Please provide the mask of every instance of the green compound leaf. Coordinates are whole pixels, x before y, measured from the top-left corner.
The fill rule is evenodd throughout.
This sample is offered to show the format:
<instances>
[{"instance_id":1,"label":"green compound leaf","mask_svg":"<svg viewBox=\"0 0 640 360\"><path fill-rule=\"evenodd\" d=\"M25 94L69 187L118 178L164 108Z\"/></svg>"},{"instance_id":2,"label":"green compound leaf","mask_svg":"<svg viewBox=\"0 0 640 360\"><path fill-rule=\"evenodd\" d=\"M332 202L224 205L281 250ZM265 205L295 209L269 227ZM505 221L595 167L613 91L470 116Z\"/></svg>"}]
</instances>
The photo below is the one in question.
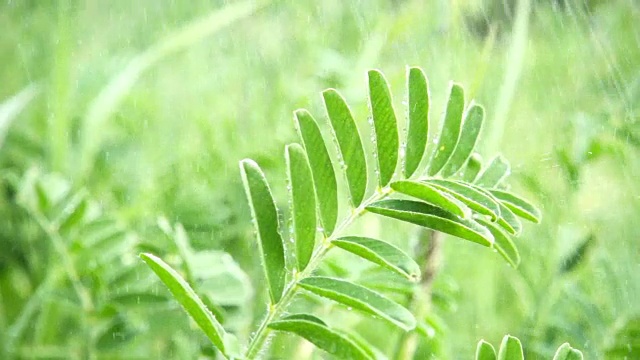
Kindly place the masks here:
<instances>
[{"instance_id":1,"label":"green compound leaf","mask_svg":"<svg viewBox=\"0 0 640 360\"><path fill-rule=\"evenodd\" d=\"M430 184L423 182L402 180L391 183L391 188L401 193L418 199L448 211L455 215L463 218L467 218L471 217L471 211L465 204L446 192Z\"/></svg>"},{"instance_id":2,"label":"green compound leaf","mask_svg":"<svg viewBox=\"0 0 640 360\"><path fill-rule=\"evenodd\" d=\"M486 188L494 188L510 175L510 166L508 161L501 155L497 155L491 162L484 171L480 174L478 178L475 182L476 185Z\"/></svg>"},{"instance_id":3,"label":"green compound leaf","mask_svg":"<svg viewBox=\"0 0 640 360\"><path fill-rule=\"evenodd\" d=\"M315 345L315 346L340 359L369 360L374 360L368 353L352 340L347 338L340 333L327 327L321 320L312 315L304 314L294 314L277 321L272 322L267 326L274 330L292 333L297 335L307 340Z\"/></svg>"},{"instance_id":4,"label":"green compound leaf","mask_svg":"<svg viewBox=\"0 0 640 360\"><path fill-rule=\"evenodd\" d=\"M460 170L471 155L476 145L482 126L484 118L484 108L479 105L471 104L467 110L461 131L460 138L451 157L442 171L442 176L447 177L451 176Z\"/></svg>"},{"instance_id":5,"label":"green compound leaf","mask_svg":"<svg viewBox=\"0 0 640 360\"><path fill-rule=\"evenodd\" d=\"M405 177L409 178L417 169L424 155L428 139L429 121L429 109L430 99L427 79L422 69L415 67L411 67L408 71L408 79L407 83L408 91L408 126L405 163L404 170Z\"/></svg>"},{"instance_id":6,"label":"green compound leaf","mask_svg":"<svg viewBox=\"0 0 640 360\"><path fill-rule=\"evenodd\" d=\"M294 241L298 271L303 271L306 267L311 257L315 245L316 225L316 214L315 193L311 170L305 151L300 145L296 144L286 146L285 155L288 172L289 185L291 196L291 215L293 230L292 236Z\"/></svg>"},{"instance_id":7,"label":"green compound leaf","mask_svg":"<svg viewBox=\"0 0 640 360\"><path fill-rule=\"evenodd\" d=\"M362 311L375 315L400 328L406 331L412 330L416 325L416 321L413 315L405 308L384 296L365 287L346 281L338 279L318 276L305 278L299 281L298 285L308 291Z\"/></svg>"},{"instance_id":8,"label":"green compound leaf","mask_svg":"<svg viewBox=\"0 0 640 360\"><path fill-rule=\"evenodd\" d=\"M433 180L424 180L425 183L432 185L441 190L447 192L464 203L473 210L483 215L488 215L494 220L499 219L501 214L500 210L500 206L496 200L490 195L484 192L480 189L465 183L456 181L432 179Z\"/></svg>"},{"instance_id":9,"label":"green compound leaf","mask_svg":"<svg viewBox=\"0 0 640 360\"><path fill-rule=\"evenodd\" d=\"M462 180L468 183L473 183L480 171L482 167L482 159L481 155L477 153L473 153L468 160L465 166L464 171L462 175Z\"/></svg>"},{"instance_id":10,"label":"green compound leaf","mask_svg":"<svg viewBox=\"0 0 640 360\"><path fill-rule=\"evenodd\" d=\"M397 123L396 117L393 106L391 93L387 82L383 74L377 70L371 70L368 72L369 94L369 98L374 128L376 143L376 154L379 170L379 184L382 188L387 185L393 176L397 165L399 148L399 141Z\"/></svg>"},{"instance_id":11,"label":"green compound leaf","mask_svg":"<svg viewBox=\"0 0 640 360\"><path fill-rule=\"evenodd\" d=\"M365 207L370 212L408 222L432 229L486 246L491 246L494 241L492 234L485 228L472 220L463 219L448 212L440 208L421 202L406 200L382 200Z\"/></svg>"},{"instance_id":12,"label":"green compound leaf","mask_svg":"<svg viewBox=\"0 0 640 360\"><path fill-rule=\"evenodd\" d=\"M480 340L477 345L475 357L475 360L496 360L496 353L494 347L489 343L484 340Z\"/></svg>"},{"instance_id":13,"label":"green compound leaf","mask_svg":"<svg viewBox=\"0 0 640 360\"><path fill-rule=\"evenodd\" d=\"M557 350L554 356L553 360L583 360L583 356L582 352L578 350L571 347L569 343L563 343Z\"/></svg>"},{"instance_id":14,"label":"green compound leaf","mask_svg":"<svg viewBox=\"0 0 640 360\"><path fill-rule=\"evenodd\" d=\"M535 223L540 223L542 215L540 210L526 200L515 195L511 193L500 190L493 189L495 190L490 190L490 193L503 203L506 206L516 215L524 219L531 221Z\"/></svg>"},{"instance_id":15,"label":"green compound leaf","mask_svg":"<svg viewBox=\"0 0 640 360\"><path fill-rule=\"evenodd\" d=\"M417 264L411 257L401 250L388 242L370 238L354 236L350 236L334 239L331 243L342 249L392 271L413 281L418 281L421 274L420 268Z\"/></svg>"},{"instance_id":16,"label":"green compound leaf","mask_svg":"<svg viewBox=\"0 0 640 360\"><path fill-rule=\"evenodd\" d=\"M360 205L365 195L367 184L367 170L365 154L360 135L353 117L350 110L343 97L334 89L329 89L322 92L325 105L344 165L343 165L351 197L351 201L355 207Z\"/></svg>"},{"instance_id":17,"label":"green compound leaf","mask_svg":"<svg viewBox=\"0 0 640 360\"><path fill-rule=\"evenodd\" d=\"M153 270L160 279L168 288L175 298L183 307L189 315L204 332L214 345L224 354L226 354L225 343L225 337L228 335L212 313L207 308L203 302L192 289L186 281L173 269L161 259L149 253L143 253L139 255L145 263Z\"/></svg>"},{"instance_id":18,"label":"green compound leaf","mask_svg":"<svg viewBox=\"0 0 640 360\"><path fill-rule=\"evenodd\" d=\"M508 335L503 338L500 348L498 356L498 360L524 360L523 349L520 341L518 338Z\"/></svg>"},{"instance_id":19,"label":"green compound leaf","mask_svg":"<svg viewBox=\"0 0 640 360\"><path fill-rule=\"evenodd\" d=\"M498 252L509 264L515 268L518 267L521 259L517 248L510 237L502 229L502 228L493 223L486 221L482 219L476 219L476 221L487 228L492 234L495 240L494 247Z\"/></svg>"},{"instance_id":20,"label":"green compound leaf","mask_svg":"<svg viewBox=\"0 0 640 360\"><path fill-rule=\"evenodd\" d=\"M458 84L452 83L450 94L442 127L436 149L429 164L428 175L433 176L440 172L441 170L449 160L454 151L459 139L461 130L462 118L464 107L464 89Z\"/></svg>"},{"instance_id":21,"label":"green compound leaf","mask_svg":"<svg viewBox=\"0 0 640 360\"><path fill-rule=\"evenodd\" d=\"M336 175L327 149L319 127L315 119L305 110L297 110L294 114L294 120L301 139L307 154L313 177L314 186L315 185L321 222L326 236L329 236L333 231L337 222L338 210L338 195Z\"/></svg>"},{"instance_id":22,"label":"green compound leaf","mask_svg":"<svg viewBox=\"0 0 640 360\"><path fill-rule=\"evenodd\" d=\"M279 220L276 206L264 174L255 162L249 159L245 159L240 162L241 173L244 186L250 207L254 224L256 228L257 236L266 278L272 303L277 303L280 299L284 289L286 272L283 240L279 228Z\"/></svg>"}]
</instances>

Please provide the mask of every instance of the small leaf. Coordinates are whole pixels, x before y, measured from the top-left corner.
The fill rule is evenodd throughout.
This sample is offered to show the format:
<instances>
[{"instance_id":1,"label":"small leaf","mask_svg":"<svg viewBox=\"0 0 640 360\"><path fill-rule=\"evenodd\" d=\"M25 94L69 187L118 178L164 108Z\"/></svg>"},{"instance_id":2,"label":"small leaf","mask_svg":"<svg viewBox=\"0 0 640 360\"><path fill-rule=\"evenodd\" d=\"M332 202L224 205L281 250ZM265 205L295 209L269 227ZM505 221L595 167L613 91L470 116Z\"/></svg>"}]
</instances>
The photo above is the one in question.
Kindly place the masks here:
<instances>
[{"instance_id":1,"label":"small leaf","mask_svg":"<svg viewBox=\"0 0 640 360\"><path fill-rule=\"evenodd\" d=\"M420 202L405 200L382 200L369 205L366 209L371 212L415 224L442 232L486 246L491 246L494 240L492 235L488 230L472 220L463 219L439 208Z\"/></svg>"},{"instance_id":2,"label":"small leaf","mask_svg":"<svg viewBox=\"0 0 640 360\"><path fill-rule=\"evenodd\" d=\"M496 360L496 355L494 347L489 343L484 340L480 340L477 345L476 351L475 360Z\"/></svg>"},{"instance_id":3,"label":"small leaf","mask_svg":"<svg viewBox=\"0 0 640 360\"><path fill-rule=\"evenodd\" d=\"M430 184L424 182L410 181L396 181L391 184L391 188L399 192L426 202L432 205L440 207L462 218L469 218L471 215L471 211L465 204L446 192L441 190Z\"/></svg>"},{"instance_id":4,"label":"small leaf","mask_svg":"<svg viewBox=\"0 0 640 360\"><path fill-rule=\"evenodd\" d=\"M142 253L140 256L168 288L175 298L182 306L196 323L204 332L211 341L221 352L226 354L224 342L225 331L222 326L216 319L189 285L179 274L161 259L149 253Z\"/></svg>"},{"instance_id":5,"label":"small leaf","mask_svg":"<svg viewBox=\"0 0 640 360\"><path fill-rule=\"evenodd\" d=\"M322 92L325 105L344 165L344 169L346 176L352 203L356 207L360 205L365 195L367 184L367 171L366 160L364 150L359 132L350 110L343 97L334 89L329 89Z\"/></svg>"},{"instance_id":6,"label":"small leaf","mask_svg":"<svg viewBox=\"0 0 640 360\"><path fill-rule=\"evenodd\" d=\"M459 84L451 83L450 97L448 101L445 115L436 149L429 164L428 175L433 176L437 174L445 165L449 160L458 142L460 135L462 120L462 116L464 108L464 90Z\"/></svg>"},{"instance_id":7,"label":"small leaf","mask_svg":"<svg viewBox=\"0 0 640 360\"><path fill-rule=\"evenodd\" d=\"M410 280L417 281L420 277L420 268L412 258L400 249L387 242L370 238L354 236L349 236L336 239L331 243L342 249L372 262L401 275Z\"/></svg>"},{"instance_id":8,"label":"small leaf","mask_svg":"<svg viewBox=\"0 0 640 360\"><path fill-rule=\"evenodd\" d=\"M315 245L316 225L316 216L315 191L310 166L304 150L299 144L293 144L286 147L285 155L286 159L291 197L291 217L293 225L293 232L292 236L295 244L297 265L298 271L303 271L306 267L311 257Z\"/></svg>"},{"instance_id":9,"label":"small leaf","mask_svg":"<svg viewBox=\"0 0 640 360\"><path fill-rule=\"evenodd\" d=\"M302 314L295 314L270 323L268 327L274 330L287 332L295 334L309 341L319 348L340 359L368 360L372 360L372 357L352 340L346 338L339 333L329 328L319 319L312 315Z\"/></svg>"},{"instance_id":10,"label":"small leaf","mask_svg":"<svg viewBox=\"0 0 640 360\"><path fill-rule=\"evenodd\" d=\"M554 356L553 360L583 360L583 356L582 352L578 350L571 347L569 343L563 343L557 350Z\"/></svg>"},{"instance_id":11,"label":"small leaf","mask_svg":"<svg viewBox=\"0 0 640 360\"><path fill-rule=\"evenodd\" d=\"M508 335L503 338L501 345L498 356L498 360L524 360L523 349L520 341L518 338Z\"/></svg>"},{"instance_id":12,"label":"small leaf","mask_svg":"<svg viewBox=\"0 0 640 360\"><path fill-rule=\"evenodd\" d=\"M468 184L461 182L446 180L431 179L433 180L426 180L425 183L434 185L439 189L449 193L475 211L481 214L490 216L494 220L500 219L500 205L489 195Z\"/></svg>"},{"instance_id":13,"label":"small leaf","mask_svg":"<svg viewBox=\"0 0 640 360\"><path fill-rule=\"evenodd\" d=\"M429 105L430 99L427 79L423 71L417 67L413 67L408 69L408 81L407 85L408 89L408 126L406 150L405 165L404 173L406 178L409 178L417 169L424 155L428 138L429 116Z\"/></svg>"},{"instance_id":14,"label":"small leaf","mask_svg":"<svg viewBox=\"0 0 640 360\"><path fill-rule=\"evenodd\" d=\"M316 189L317 198L320 217L325 235L329 236L333 231L337 222L338 208L337 181L331 159L321 134L320 128L314 118L305 110L297 110L294 114L294 119L300 136L307 154L313 177L313 181Z\"/></svg>"},{"instance_id":15,"label":"small leaf","mask_svg":"<svg viewBox=\"0 0 640 360\"><path fill-rule=\"evenodd\" d=\"M567 273L572 271L580 265L584 259L588 251L592 246L595 242L595 236L592 234L587 237L577 246L568 254L561 260L560 265L560 273Z\"/></svg>"},{"instance_id":16,"label":"small leaf","mask_svg":"<svg viewBox=\"0 0 640 360\"><path fill-rule=\"evenodd\" d=\"M493 223L486 221L482 219L476 219L476 221L485 226L492 234L495 240L494 246L498 252L509 264L515 268L519 267L520 260L520 256L517 248L510 237L498 226Z\"/></svg>"},{"instance_id":17,"label":"small leaf","mask_svg":"<svg viewBox=\"0 0 640 360\"><path fill-rule=\"evenodd\" d=\"M443 177L448 177L459 171L471 155L476 145L482 126L484 118L484 109L481 105L471 104L467 110L461 131L460 138L451 157L444 168L442 173Z\"/></svg>"},{"instance_id":18,"label":"small leaf","mask_svg":"<svg viewBox=\"0 0 640 360\"><path fill-rule=\"evenodd\" d=\"M253 160L245 159L240 162L241 173L244 186L250 207L256 231L267 283L272 303L277 303L282 295L285 283L285 267L284 246L279 228L278 213L268 184L259 166Z\"/></svg>"},{"instance_id":19,"label":"small leaf","mask_svg":"<svg viewBox=\"0 0 640 360\"><path fill-rule=\"evenodd\" d=\"M542 216L540 210L526 200L519 197L511 193L500 190L493 189L495 190L490 190L490 193L503 203L516 215L527 220L531 221L539 224Z\"/></svg>"},{"instance_id":20,"label":"small leaf","mask_svg":"<svg viewBox=\"0 0 640 360\"><path fill-rule=\"evenodd\" d=\"M510 166L508 162L505 158L500 155L497 155L479 176L475 183L477 185L486 188L493 188L500 184L505 178L509 176L510 172Z\"/></svg>"},{"instance_id":21,"label":"small leaf","mask_svg":"<svg viewBox=\"0 0 640 360\"><path fill-rule=\"evenodd\" d=\"M70 230L83 220L87 212L88 200L83 196L77 205L72 208L69 212L65 212L63 216L57 219L57 222L60 224L59 227L60 232L64 233Z\"/></svg>"},{"instance_id":22,"label":"small leaf","mask_svg":"<svg viewBox=\"0 0 640 360\"><path fill-rule=\"evenodd\" d=\"M308 277L299 281L298 285L303 288L318 295L325 297L345 305L371 314L376 315L392 324L397 326L406 331L412 330L416 325L416 321L412 314L405 308L382 295L364 287L350 282L338 279L318 276L319 277Z\"/></svg>"},{"instance_id":23,"label":"small leaf","mask_svg":"<svg viewBox=\"0 0 640 360\"><path fill-rule=\"evenodd\" d=\"M500 206L500 217L496 222L505 229L511 234L516 235L520 234L522 229L522 225L520 221L511 210L507 207L501 202L498 202Z\"/></svg>"},{"instance_id":24,"label":"small leaf","mask_svg":"<svg viewBox=\"0 0 640 360\"><path fill-rule=\"evenodd\" d=\"M473 153L467 161L464 171L462 175L462 180L468 183L473 183L480 171L482 167L482 159L481 155L477 153Z\"/></svg>"},{"instance_id":25,"label":"small leaf","mask_svg":"<svg viewBox=\"0 0 640 360\"><path fill-rule=\"evenodd\" d=\"M377 70L371 70L368 72L369 92L369 96L371 111L375 133L376 143L376 152L379 170L379 184L382 188L387 185L393 176L397 165L399 148L399 140L396 116L394 111L391 93L387 82L383 74Z\"/></svg>"}]
</instances>

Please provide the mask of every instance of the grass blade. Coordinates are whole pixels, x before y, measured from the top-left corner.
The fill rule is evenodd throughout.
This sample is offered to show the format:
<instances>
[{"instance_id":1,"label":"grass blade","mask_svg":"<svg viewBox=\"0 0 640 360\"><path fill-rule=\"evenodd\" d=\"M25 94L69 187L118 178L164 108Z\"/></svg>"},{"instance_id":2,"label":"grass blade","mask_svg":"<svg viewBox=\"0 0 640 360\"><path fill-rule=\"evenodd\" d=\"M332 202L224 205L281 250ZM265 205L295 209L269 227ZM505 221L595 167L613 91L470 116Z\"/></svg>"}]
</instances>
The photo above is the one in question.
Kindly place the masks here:
<instances>
[{"instance_id":1,"label":"grass blade","mask_svg":"<svg viewBox=\"0 0 640 360\"><path fill-rule=\"evenodd\" d=\"M520 341L518 338L508 335L503 338L500 348L498 356L498 360L524 360L523 349Z\"/></svg>"},{"instance_id":2,"label":"grass blade","mask_svg":"<svg viewBox=\"0 0 640 360\"><path fill-rule=\"evenodd\" d=\"M345 172L352 204L356 207L360 205L365 195L367 184L367 170L365 154L360 135L353 117L350 110L343 97L334 89L328 89L322 93L325 105L344 165L343 168Z\"/></svg>"},{"instance_id":3,"label":"grass blade","mask_svg":"<svg viewBox=\"0 0 640 360\"><path fill-rule=\"evenodd\" d=\"M461 182L446 180L440 180L434 179L425 181L425 183L433 185L437 188L446 192L447 192L464 203L473 210L481 214L490 216L494 220L500 219L500 205L493 198L493 197L483 192L479 189L470 185Z\"/></svg>"},{"instance_id":4,"label":"grass blade","mask_svg":"<svg viewBox=\"0 0 640 360\"><path fill-rule=\"evenodd\" d=\"M494 247L498 252L509 264L515 268L518 267L521 259L517 248L510 237L498 226L493 223L486 221L482 219L476 219L476 221L487 228L492 234L494 238Z\"/></svg>"},{"instance_id":5,"label":"grass blade","mask_svg":"<svg viewBox=\"0 0 640 360\"><path fill-rule=\"evenodd\" d=\"M316 346L339 359L372 360L372 357L364 350L354 342L328 327L319 319L312 315L304 314L294 314L277 321L272 322L267 326L274 330L292 333L297 335L307 340Z\"/></svg>"},{"instance_id":6,"label":"grass blade","mask_svg":"<svg viewBox=\"0 0 640 360\"><path fill-rule=\"evenodd\" d=\"M408 128L404 171L405 177L409 178L417 169L424 155L428 139L429 121L429 111L430 99L427 79L424 73L420 68L414 67L408 69L407 81L408 93Z\"/></svg>"},{"instance_id":7,"label":"grass blade","mask_svg":"<svg viewBox=\"0 0 640 360\"><path fill-rule=\"evenodd\" d=\"M429 205L425 203L407 200L382 200L369 205L366 209L371 212L429 228L486 246L491 246L494 241L492 234L485 228L472 220L466 220L456 216L440 208Z\"/></svg>"},{"instance_id":8,"label":"grass blade","mask_svg":"<svg viewBox=\"0 0 640 360\"><path fill-rule=\"evenodd\" d=\"M383 267L405 277L410 280L415 281L419 280L421 273L420 268L412 258L400 249L393 245L387 242L370 238L354 236L349 236L336 239L332 241L335 246Z\"/></svg>"},{"instance_id":9,"label":"grass blade","mask_svg":"<svg viewBox=\"0 0 640 360\"><path fill-rule=\"evenodd\" d=\"M394 182L391 184L391 188L399 192L426 202L432 205L437 206L452 213L453 214L463 218L469 218L471 215L471 211L465 204L446 192L438 189L430 184L424 182L410 181L403 180Z\"/></svg>"},{"instance_id":10,"label":"grass blade","mask_svg":"<svg viewBox=\"0 0 640 360\"><path fill-rule=\"evenodd\" d=\"M516 215L527 220L531 221L535 223L540 223L542 215L540 210L526 200L515 195L511 193L499 190L490 190L490 193L503 203L507 207Z\"/></svg>"},{"instance_id":11,"label":"grass blade","mask_svg":"<svg viewBox=\"0 0 640 360\"><path fill-rule=\"evenodd\" d=\"M582 352L578 350L571 347L569 343L563 343L557 350L554 356L553 360L583 360L583 356Z\"/></svg>"},{"instance_id":12,"label":"grass blade","mask_svg":"<svg viewBox=\"0 0 640 360\"><path fill-rule=\"evenodd\" d=\"M480 340L477 345L475 357L475 360L496 360L496 353L494 347L489 343L484 340Z\"/></svg>"},{"instance_id":13,"label":"grass blade","mask_svg":"<svg viewBox=\"0 0 640 360\"><path fill-rule=\"evenodd\" d=\"M433 176L440 172L445 165L449 160L458 142L460 135L464 105L464 89L458 84L452 83L451 87L450 96L448 101L445 115L439 137L438 143L429 165L428 172L429 176Z\"/></svg>"},{"instance_id":14,"label":"grass blade","mask_svg":"<svg viewBox=\"0 0 640 360\"><path fill-rule=\"evenodd\" d=\"M416 321L413 315L405 308L384 296L365 287L343 280L326 277L310 277L302 279L298 283L299 286L315 294L379 317L396 326L406 331L412 330L416 325Z\"/></svg>"},{"instance_id":15,"label":"grass blade","mask_svg":"<svg viewBox=\"0 0 640 360\"><path fill-rule=\"evenodd\" d=\"M167 287L176 299L196 323L204 332L214 345L224 354L225 352L225 344L224 339L226 334L221 324L217 321L215 317L206 307L202 301L184 279L173 269L161 259L149 253L143 253L139 255L145 263L150 267Z\"/></svg>"},{"instance_id":16,"label":"grass blade","mask_svg":"<svg viewBox=\"0 0 640 360\"><path fill-rule=\"evenodd\" d=\"M384 187L391 181L397 165L399 149L399 141L396 114L393 107L392 96L387 81L382 73L377 70L371 70L368 72L369 94L369 98L374 128L376 142L376 157L378 162L379 172L379 183L380 187Z\"/></svg>"},{"instance_id":17,"label":"grass blade","mask_svg":"<svg viewBox=\"0 0 640 360\"><path fill-rule=\"evenodd\" d=\"M510 175L510 166L507 160L501 155L497 155L479 176L475 182L476 185L486 188L494 188Z\"/></svg>"},{"instance_id":18,"label":"grass blade","mask_svg":"<svg viewBox=\"0 0 640 360\"><path fill-rule=\"evenodd\" d=\"M113 77L90 104L81 126L80 145L81 162L78 168L80 176L85 176L92 167L104 140L104 133L105 125L142 75L156 64L165 58L186 48L238 21L250 15L261 6L252 1L242 1L233 3L190 22L184 26L171 32L166 36L132 59L118 74Z\"/></svg>"},{"instance_id":19,"label":"grass blade","mask_svg":"<svg viewBox=\"0 0 640 360\"><path fill-rule=\"evenodd\" d=\"M333 165L324 141L322 137L320 129L315 119L305 110L297 110L294 114L294 120L301 139L307 154L313 177L318 203L320 217L325 235L328 236L333 232L337 221L338 211L338 205L337 182Z\"/></svg>"},{"instance_id":20,"label":"grass blade","mask_svg":"<svg viewBox=\"0 0 640 360\"><path fill-rule=\"evenodd\" d=\"M291 235L294 240L298 272L305 269L311 257L315 245L316 225L316 201L314 186L310 166L304 149L299 144L292 144L286 147L285 153L291 197L291 215L293 231Z\"/></svg>"},{"instance_id":21,"label":"grass blade","mask_svg":"<svg viewBox=\"0 0 640 360\"><path fill-rule=\"evenodd\" d=\"M272 303L277 303L281 298L285 283L285 266L284 247L280 231L277 210L268 184L264 175L258 165L253 161L249 159L245 159L240 162L241 173L244 186L247 196L256 230L260 250L266 278Z\"/></svg>"},{"instance_id":22,"label":"grass blade","mask_svg":"<svg viewBox=\"0 0 640 360\"><path fill-rule=\"evenodd\" d=\"M444 168L442 173L443 177L449 177L459 171L471 155L476 145L482 126L484 118L484 109L482 106L473 104L467 110L461 131L460 138L451 157Z\"/></svg>"}]
</instances>

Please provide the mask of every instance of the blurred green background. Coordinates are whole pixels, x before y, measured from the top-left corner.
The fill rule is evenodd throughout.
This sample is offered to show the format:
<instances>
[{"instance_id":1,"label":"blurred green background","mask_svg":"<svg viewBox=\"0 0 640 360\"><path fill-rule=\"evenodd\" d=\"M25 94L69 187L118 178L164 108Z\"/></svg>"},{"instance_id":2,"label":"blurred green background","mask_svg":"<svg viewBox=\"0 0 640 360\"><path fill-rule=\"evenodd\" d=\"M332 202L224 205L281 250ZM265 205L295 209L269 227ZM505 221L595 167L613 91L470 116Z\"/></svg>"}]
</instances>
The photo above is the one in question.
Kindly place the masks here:
<instances>
[{"instance_id":1,"label":"blurred green background","mask_svg":"<svg viewBox=\"0 0 640 360\"><path fill-rule=\"evenodd\" d=\"M406 66L421 66L429 78L433 104L430 119L436 129L451 80L461 83L469 96L486 107L488 118L482 136L482 152L486 159L501 151L512 163L512 186L544 209L542 226L526 225L519 246L523 260L518 270L507 266L497 255L470 244L445 240L440 269L434 284L432 315L438 331L421 345L422 358L472 359L475 343L482 337L496 344L506 332L521 337L529 359L548 359L562 342L569 341L590 359L640 357L640 336L625 338L620 329L640 313L640 231L636 222L640 217L640 3L633 0L443 0L281 1L249 2L152 0L126 1L55 1L1 0L0 7L0 157L2 193L0 203L0 359L61 358L195 358L212 354L202 337L135 256L141 250L153 250L177 266L192 266L191 276L227 325L246 339L264 312L263 282L237 164L242 158L253 158L265 169L279 203L286 206L283 145L296 140L291 112L301 106L321 115L319 91L331 86L341 90L361 122L366 123L366 70L379 67L387 76L401 110ZM416 228L372 220L360 226L370 233L392 234L401 245L417 235ZM297 350L293 339L276 339L271 352L274 359ZM384 348L384 333L361 333ZM357 319L345 324L358 328Z\"/></svg>"}]
</instances>

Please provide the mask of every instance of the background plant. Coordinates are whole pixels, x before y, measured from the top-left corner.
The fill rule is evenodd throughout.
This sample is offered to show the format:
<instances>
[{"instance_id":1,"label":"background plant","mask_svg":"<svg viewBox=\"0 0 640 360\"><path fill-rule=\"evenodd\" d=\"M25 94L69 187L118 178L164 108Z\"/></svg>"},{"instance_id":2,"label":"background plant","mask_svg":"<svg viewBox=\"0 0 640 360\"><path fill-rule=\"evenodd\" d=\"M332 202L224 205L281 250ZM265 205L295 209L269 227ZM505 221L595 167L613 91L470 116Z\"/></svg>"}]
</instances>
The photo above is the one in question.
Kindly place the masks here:
<instances>
[{"instance_id":1,"label":"background plant","mask_svg":"<svg viewBox=\"0 0 640 360\"><path fill-rule=\"evenodd\" d=\"M638 92L637 6L628 0L612 1L533 1L517 6L503 6L503 1L372 1L344 4L331 1L312 6L297 2L271 3L220 29L166 53L138 76L99 130L99 148L91 165L78 175L80 129L96 99L134 59L224 7L217 3L136 2L136 6L67 1L54 3L8 2L0 3L0 59L0 97L3 103L18 93L31 100L7 123L3 106L1 128L6 130L0 156L3 171L0 238L1 337L27 301L42 280L22 259L35 256L49 240L42 230L14 200L15 188L5 175L21 180L29 169L38 168L41 175L55 173L99 203L103 212L153 248L145 247L183 270L174 241L159 231L156 219L164 213L170 224L182 223L195 251L217 249L228 251L250 277L259 279L261 269L252 251L251 225L236 165L242 157L255 158L273 184L276 198L286 207L282 146L295 138L288 119L291 109L305 107L318 114L312 89L340 88L358 119L365 119L365 89L360 78L368 68L383 68L393 89L401 89L405 72L398 64L417 64L427 69L433 89L446 89L450 78L466 85L467 94L490 108L484 132L487 140L497 127L501 135L489 142L512 162L512 188L542 207L546 218L540 226L525 228L518 248L524 260L517 271L504 266L491 252L476 252L473 244L443 241L441 263L433 282L433 313L441 325L428 348L442 358L456 356L471 358L479 337L497 344L507 330L522 339L529 358L550 358L563 340L583 350L588 358L605 358L614 344L632 345L624 335L638 310L636 231L638 169L636 139ZM153 320L157 327L140 321L149 343L134 335L130 348L158 357L192 357L201 352L199 332L191 328L179 309L169 301L167 311ZM381 226L373 218L362 225L379 238L430 236L409 227ZM255 297L245 311L245 337L256 327L263 310L261 283L253 283ZM433 92L433 108L443 109L447 91ZM40 343L60 351L71 357L67 344L51 341ZM586 238L592 238L585 256L570 256ZM559 152L570 154L573 176L566 171ZM559 272L565 259L580 259L569 272ZM59 274L61 263L54 255L46 266ZM467 269L470 258L483 271L470 276ZM258 143L253 140L267 130L272 136ZM37 343L24 341L22 349L33 349ZM504 122L493 122L503 108ZM150 289L162 292L162 285L151 285ZM274 348L285 342L275 338Z\"/></svg>"}]
</instances>

